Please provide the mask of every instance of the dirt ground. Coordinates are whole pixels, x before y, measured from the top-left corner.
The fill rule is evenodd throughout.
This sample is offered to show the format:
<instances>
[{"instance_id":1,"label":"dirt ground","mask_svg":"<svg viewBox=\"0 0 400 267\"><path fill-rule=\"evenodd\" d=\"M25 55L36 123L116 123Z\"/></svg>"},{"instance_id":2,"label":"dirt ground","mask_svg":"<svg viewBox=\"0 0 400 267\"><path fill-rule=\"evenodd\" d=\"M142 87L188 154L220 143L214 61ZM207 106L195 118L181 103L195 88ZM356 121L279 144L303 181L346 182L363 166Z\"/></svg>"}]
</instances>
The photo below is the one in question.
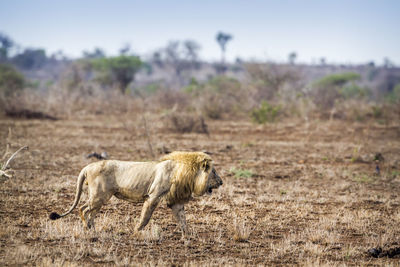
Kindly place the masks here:
<instances>
[{"instance_id":1,"label":"dirt ground","mask_svg":"<svg viewBox=\"0 0 400 267\"><path fill-rule=\"evenodd\" d=\"M4 155L8 142L11 147L1 162L5 162L12 152L24 145L29 145L29 150L20 154L11 164L12 179L2 179L0 186L0 265L54 265L61 266L104 265L292 265L399 265L400 256L393 252L400 247L400 128L397 122L384 125L376 123L348 123L341 121L289 121L261 126L245 121L207 121L210 134L185 133L179 134L166 129L160 121L160 117L147 115L148 136L141 119L130 116L110 116L100 115L54 121L0 119L0 156ZM142 206L112 198L96 218L96 232L84 230L76 209L71 215L54 222L47 219L51 211L64 212L73 202L77 176L83 167L96 159L87 159L86 154L107 151L110 159L141 161L157 158L168 150L206 151L211 153L224 185L210 196L197 197L185 206L190 233L188 242L182 241L180 231L165 203L160 204L146 229L138 234L134 230ZM382 248L382 253L372 257L367 250ZM154 156L149 151L150 142Z\"/></svg>"}]
</instances>

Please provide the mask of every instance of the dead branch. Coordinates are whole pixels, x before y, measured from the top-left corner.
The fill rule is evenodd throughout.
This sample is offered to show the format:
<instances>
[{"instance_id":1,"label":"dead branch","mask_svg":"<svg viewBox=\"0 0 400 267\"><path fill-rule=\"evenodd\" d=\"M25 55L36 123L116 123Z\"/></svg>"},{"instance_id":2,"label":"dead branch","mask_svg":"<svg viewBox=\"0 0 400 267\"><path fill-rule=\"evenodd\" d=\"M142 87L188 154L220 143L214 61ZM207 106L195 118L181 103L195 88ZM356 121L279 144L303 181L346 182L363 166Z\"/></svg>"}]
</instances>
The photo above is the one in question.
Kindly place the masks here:
<instances>
[{"instance_id":1,"label":"dead branch","mask_svg":"<svg viewBox=\"0 0 400 267\"><path fill-rule=\"evenodd\" d=\"M25 147L22 147L12 154L12 156L10 157L2 168L2 172L3 170L4 172L9 164L17 154L21 151L30 148L27 146L23 146Z\"/></svg>"},{"instance_id":2,"label":"dead branch","mask_svg":"<svg viewBox=\"0 0 400 267\"><path fill-rule=\"evenodd\" d=\"M154 154L152 146L149 132L147 124L147 121L144 113L143 111L142 118L145 131L145 134L146 138L150 153L153 159L155 158L155 154Z\"/></svg>"},{"instance_id":3,"label":"dead branch","mask_svg":"<svg viewBox=\"0 0 400 267\"><path fill-rule=\"evenodd\" d=\"M3 155L1 160L4 160L6 157L9 151L10 146L11 142L10 142L12 134L11 127L9 127L8 130L8 135L6 141L6 149L4 154Z\"/></svg>"},{"instance_id":4,"label":"dead branch","mask_svg":"<svg viewBox=\"0 0 400 267\"><path fill-rule=\"evenodd\" d=\"M130 138L130 139L134 139L135 135L134 129L132 129L125 120L121 119L121 122L123 126L122 128L129 134Z\"/></svg>"}]
</instances>

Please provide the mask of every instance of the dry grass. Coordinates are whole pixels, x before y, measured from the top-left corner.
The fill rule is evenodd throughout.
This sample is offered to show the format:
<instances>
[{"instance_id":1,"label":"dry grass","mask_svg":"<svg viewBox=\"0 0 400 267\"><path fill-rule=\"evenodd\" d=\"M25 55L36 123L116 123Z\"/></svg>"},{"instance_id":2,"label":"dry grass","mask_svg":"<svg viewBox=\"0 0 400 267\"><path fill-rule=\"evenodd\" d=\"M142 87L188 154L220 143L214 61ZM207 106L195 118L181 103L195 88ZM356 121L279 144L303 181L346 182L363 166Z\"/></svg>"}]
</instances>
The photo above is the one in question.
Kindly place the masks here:
<instances>
[{"instance_id":1,"label":"dry grass","mask_svg":"<svg viewBox=\"0 0 400 267\"><path fill-rule=\"evenodd\" d=\"M247 226L245 221L235 218L233 224L233 234L234 232L233 239L236 241L240 242L244 242L248 241L249 238L251 233L251 229Z\"/></svg>"},{"instance_id":2,"label":"dry grass","mask_svg":"<svg viewBox=\"0 0 400 267\"><path fill-rule=\"evenodd\" d=\"M297 121L261 126L242 121L212 121L208 123L210 135L194 133L177 133L166 131L161 123L151 123L152 140L154 147L165 146L172 150L203 150L212 152L216 167L224 181L224 185L210 196L199 197L185 207L190 230L189 242L182 242L180 231L164 202L157 208L150 223L143 232L137 233L133 230L140 215L141 205L136 205L113 198L102 210L96 219L96 231L85 231L75 210L72 215L57 221L48 221L50 211L63 211L72 204L77 175L82 167L91 161L84 156L93 151L106 151L112 159L131 160L145 160L150 157L145 139L135 125L140 125L140 117L106 115L67 119L56 121L20 120L0 119L0 156L4 153L8 141L11 151L28 144L31 149L12 161L13 178L1 182L0 199L0 265L80 266L85 265L167 265L176 264L188 266L209 265L301 265L305 266L398 265L398 258L372 258L365 252L373 247L391 248L400 246L400 199L398 193L400 189L400 127L391 123L387 124L345 123L336 121L304 123ZM385 157L380 163L381 175L376 175L374 155L379 152ZM232 169L252 170L252 176L235 177ZM157 122L157 115L149 115L149 122ZM13 135L6 142L9 126Z\"/></svg>"}]
</instances>

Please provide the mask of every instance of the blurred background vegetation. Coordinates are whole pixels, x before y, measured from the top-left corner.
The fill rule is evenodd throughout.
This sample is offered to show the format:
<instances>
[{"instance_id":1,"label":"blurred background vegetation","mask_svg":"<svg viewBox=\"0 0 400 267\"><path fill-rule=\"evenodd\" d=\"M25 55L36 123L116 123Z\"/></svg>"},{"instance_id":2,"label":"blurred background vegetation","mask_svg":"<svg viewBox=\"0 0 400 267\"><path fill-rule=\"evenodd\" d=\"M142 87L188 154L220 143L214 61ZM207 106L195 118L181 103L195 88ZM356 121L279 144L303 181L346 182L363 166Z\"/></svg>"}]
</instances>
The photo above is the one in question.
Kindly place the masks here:
<instances>
[{"instance_id":1,"label":"blurred background vegetation","mask_svg":"<svg viewBox=\"0 0 400 267\"><path fill-rule=\"evenodd\" d=\"M360 65L347 65L327 64L323 59L317 64L296 64L297 53L289 52L287 62L282 63L238 60L234 62L226 62L226 53L229 53L229 43L235 40L233 34L218 32L214 38L221 50L221 60L217 62L207 62L200 59L201 45L192 40L174 40L149 55L143 56L133 53L129 45L122 46L117 56L109 56L100 48L83 52L81 58L69 59L60 51L49 56L45 50L34 48L22 48L8 35L0 32L0 111L3 116L14 116L28 111L45 113L60 118L65 118L87 114L117 114L145 108L147 112L175 114L172 117L177 128L188 129L182 124L185 120L194 125L198 117L204 124L204 119L242 119L252 121L257 124L265 124L295 118L307 121L311 119L337 119L351 121L363 121L372 120L386 124L400 120L400 70L388 58L378 67L373 61ZM191 114L195 117L187 119ZM186 116L180 119L176 116Z\"/></svg>"}]
</instances>

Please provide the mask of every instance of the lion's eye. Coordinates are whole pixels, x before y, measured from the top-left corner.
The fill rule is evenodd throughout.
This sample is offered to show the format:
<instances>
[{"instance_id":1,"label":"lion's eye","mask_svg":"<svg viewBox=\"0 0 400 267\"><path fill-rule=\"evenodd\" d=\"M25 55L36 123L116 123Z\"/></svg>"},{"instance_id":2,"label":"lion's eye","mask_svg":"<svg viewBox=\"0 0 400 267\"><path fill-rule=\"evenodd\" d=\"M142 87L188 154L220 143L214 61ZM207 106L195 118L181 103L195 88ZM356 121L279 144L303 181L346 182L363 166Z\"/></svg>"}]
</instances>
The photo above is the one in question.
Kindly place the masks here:
<instances>
[{"instance_id":1,"label":"lion's eye","mask_svg":"<svg viewBox=\"0 0 400 267\"><path fill-rule=\"evenodd\" d=\"M209 163L208 165L207 163L205 166L205 171L208 171L210 167Z\"/></svg>"}]
</instances>

